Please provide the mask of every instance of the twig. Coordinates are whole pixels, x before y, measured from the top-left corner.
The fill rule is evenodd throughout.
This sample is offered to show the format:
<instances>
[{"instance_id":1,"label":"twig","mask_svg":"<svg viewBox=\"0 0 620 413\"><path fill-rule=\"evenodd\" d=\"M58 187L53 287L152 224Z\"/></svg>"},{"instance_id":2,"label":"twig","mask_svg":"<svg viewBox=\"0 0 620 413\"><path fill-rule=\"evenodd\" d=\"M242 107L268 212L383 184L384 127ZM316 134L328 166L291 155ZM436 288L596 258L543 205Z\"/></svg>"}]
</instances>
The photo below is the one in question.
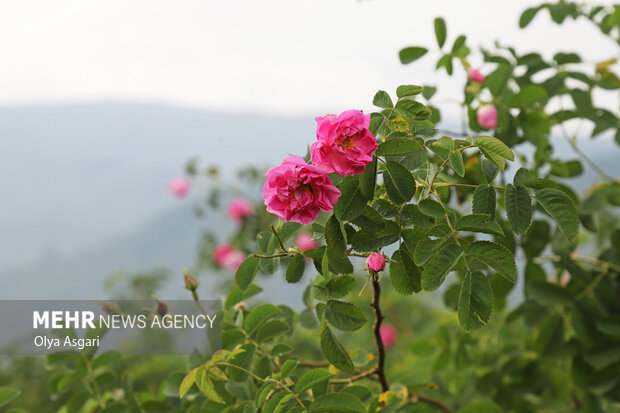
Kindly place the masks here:
<instances>
[{"instance_id":1,"label":"twig","mask_svg":"<svg viewBox=\"0 0 620 413\"><path fill-rule=\"evenodd\" d=\"M415 394L411 396L413 401L417 401L429 404L434 406L438 408L445 413L452 413L452 410L450 409L440 401L436 399L428 397L419 394Z\"/></svg>"},{"instance_id":2,"label":"twig","mask_svg":"<svg viewBox=\"0 0 620 413\"><path fill-rule=\"evenodd\" d=\"M370 271L370 275L372 279L373 291L373 296L371 304L374 310L375 316L375 320L373 328L378 351L378 364L376 368L376 374L378 375L382 390L384 392L389 390L389 384L386 378L384 369L385 361L385 347L380 332L381 324L384 318L380 306L380 300L381 288L377 272Z\"/></svg>"},{"instance_id":3,"label":"twig","mask_svg":"<svg viewBox=\"0 0 620 413\"><path fill-rule=\"evenodd\" d=\"M347 378L340 379L336 379L329 381L332 383L349 383L369 377L377 373L378 373L378 367L375 368L364 372L363 372L355 376Z\"/></svg>"},{"instance_id":4,"label":"twig","mask_svg":"<svg viewBox=\"0 0 620 413\"><path fill-rule=\"evenodd\" d=\"M284 253L288 254L283 242L278 233L274 225L272 223L270 226L271 230L278 241L281 248Z\"/></svg>"}]
</instances>

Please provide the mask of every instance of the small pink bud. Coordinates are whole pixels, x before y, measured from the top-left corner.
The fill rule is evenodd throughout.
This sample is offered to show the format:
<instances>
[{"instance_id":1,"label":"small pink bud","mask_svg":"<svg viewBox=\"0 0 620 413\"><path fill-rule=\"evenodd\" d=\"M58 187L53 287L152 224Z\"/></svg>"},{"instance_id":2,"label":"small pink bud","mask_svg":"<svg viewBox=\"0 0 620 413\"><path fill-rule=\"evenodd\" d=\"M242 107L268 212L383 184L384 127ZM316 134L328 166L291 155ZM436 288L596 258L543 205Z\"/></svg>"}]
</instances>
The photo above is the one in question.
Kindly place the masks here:
<instances>
[{"instance_id":1,"label":"small pink bud","mask_svg":"<svg viewBox=\"0 0 620 413\"><path fill-rule=\"evenodd\" d=\"M166 315L168 311L168 307L166 303L158 301L157 306L157 311L160 316L162 316L162 317Z\"/></svg>"},{"instance_id":2,"label":"small pink bud","mask_svg":"<svg viewBox=\"0 0 620 413\"><path fill-rule=\"evenodd\" d=\"M385 324L380 327L380 335L385 347L385 348L393 347L397 340L397 331L395 327L389 324Z\"/></svg>"},{"instance_id":3,"label":"small pink bud","mask_svg":"<svg viewBox=\"0 0 620 413\"><path fill-rule=\"evenodd\" d=\"M477 120L480 126L485 129L494 129L497 125L497 111L494 105L488 104L490 105L484 105L479 108L477 112Z\"/></svg>"},{"instance_id":4,"label":"small pink bud","mask_svg":"<svg viewBox=\"0 0 620 413\"><path fill-rule=\"evenodd\" d=\"M246 218L254 215L254 209L252 205L246 200L241 198L237 198L230 203L227 211L228 215L231 219L239 224L241 224Z\"/></svg>"},{"instance_id":5,"label":"small pink bud","mask_svg":"<svg viewBox=\"0 0 620 413\"><path fill-rule=\"evenodd\" d=\"M233 248L231 245L224 243L217 245L213 252L213 259L216 265L220 267L232 270L237 270L238 268L245 259L246 255L242 252Z\"/></svg>"},{"instance_id":6,"label":"small pink bud","mask_svg":"<svg viewBox=\"0 0 620 413\"><path fill-rule=\"evenodd\" d=\"M375 252L374 252L367 258L366 262L369 270L374 272L378 272L383 270L385 267L385 259L383 255L379 253Z\"/></svg>"},{"instance_id":7,"label":"small pink bud","mask_svg":"<svg viewBox=\"0 0 620 413\"><path fill-rule=\"evenodd\" d=\"M468 72L468 80L472 82L483 83L485 79L484 75L479 71L477 69L471 68L470 68Z\"/></svg>"},{"instance_id":8,"label":"small pink bud","mask_svg":"<svg viewBox=\"0 0 620 413\"><path fill-rule=\"evenodd\" d=\"M190 188L190 184L189 180L185 177L178 177L171 180L168 185L169 190L176 196L180 198L185 197L188 193Z\"/></svg>"},{"instance_id":9,"label":"small pink bud","mask_svg":"<svg viewBox=\"0 0 620 413\"><path fill-rule=\"evenodd\" d=\"M560 280L560 284L562 287L566 287L570 281L571 280L571 276L569 272L568 271L564 271L561 276Z\"/></svg>"},{"instance_id":10,"label":"small pink bud","mask_svg":"<svg viewBox=\"0 0 620 413\"><path fill-rule=\"evenodd\" d=\"M185 288L191 291L195 291L196 290L198 285L198 281L185 270L184 271L184 276Z\"/></svg>"},{"instance_id":11,"label":"small pink bud","mask_svg":"<svg viewBox=\"0 0 620 413\"><path fill-rule=\"evenodd\" d=\"M312 234L304 231L299 234L297 238L296 245L301 251L305 251L317 248L320 244L314 239Z\"/></svg>"}]
</instances>

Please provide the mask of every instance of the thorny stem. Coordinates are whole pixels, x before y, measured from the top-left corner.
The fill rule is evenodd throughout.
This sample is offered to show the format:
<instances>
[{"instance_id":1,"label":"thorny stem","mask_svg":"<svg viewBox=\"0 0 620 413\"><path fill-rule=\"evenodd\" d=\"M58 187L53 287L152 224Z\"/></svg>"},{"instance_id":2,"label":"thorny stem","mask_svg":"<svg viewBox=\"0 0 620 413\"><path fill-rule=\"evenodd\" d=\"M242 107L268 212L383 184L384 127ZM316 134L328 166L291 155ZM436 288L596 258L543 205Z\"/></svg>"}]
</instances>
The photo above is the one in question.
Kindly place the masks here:
<instances>
[{"instance_id":1,"label":"thorny stem","mask_svg":"<svg viewBox=\"0 0 620 413\"><path fill-rule=\"evenodd\" d=\"M372 280L373 292L373 296L371 304L374 310L375 316L375 321L373 327L373 329L378 351L378 363L375 370L381 384L382 390L384 392L389 390L389 384L386 378L384 367L385 363L385 347L380 332L381 324L384 318L380 306L380 300L381 288L377 272L370 271L370 275Z\"/></svg>"}]
</instances>

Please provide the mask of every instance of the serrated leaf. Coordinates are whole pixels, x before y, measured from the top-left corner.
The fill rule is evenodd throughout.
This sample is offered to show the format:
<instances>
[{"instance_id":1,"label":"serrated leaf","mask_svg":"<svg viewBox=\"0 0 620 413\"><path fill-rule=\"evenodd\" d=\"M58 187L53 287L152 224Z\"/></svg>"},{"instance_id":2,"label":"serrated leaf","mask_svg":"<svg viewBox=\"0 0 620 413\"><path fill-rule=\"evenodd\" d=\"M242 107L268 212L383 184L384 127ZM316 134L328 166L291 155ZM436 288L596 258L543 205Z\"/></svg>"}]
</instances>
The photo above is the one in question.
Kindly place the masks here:
<instances>
[{"instance_id":1,"label":"serrated leaf","mask_svg":"<svg viewBox=\"0 0 620 413\"><path fill-rule=\"evenodd\" d=\"M235 281L237 285L241 290L245 291L252 283L255 277L257 272L260 265L260 259L254 256L250 256L240 265L236 272L235 277Z\"/></svg>"},{"instance_id":2,"label":"serrated leaf","mask_svg":"<svg viewBox=\"0 0 620 413\"><path fill-rule=\"evenodd\" d=\"M300 281L303 276L306 264L305 263L305 257L301 254L297 254L292 257L287 266L286 273L286 279L288 283L296 283Z\"/></svg>"},{"instance_id":3,"label":"serrated leaf","mask_svg":"<svg viewBox=\"0 0 620 413\"><path fill-rule=\"evenodd\" d=\"M577 210L572 200L561 190L550 188L545 188L536 191L536 200L541 206L555 221L562 232L571 242L575 241L578 232L579 224L579 220Z\"/></svg>"},{"instance_id":4,"label":"serrated leaf","mask_svg":"<svg viewBox=\"0 0 620 413\"><path fill-rule=\"evenodd\" d=\"M423 92L425 88L420 86L414 85L400 85L402 86L398 86L396 93L398 98L402 98L407 96L411 96L419 94Z\"/></svg>"},{"instance_id":5,"label":"serrated leaf","mask_svg":"<svg viewBox=\"0 0 620 413\"><path fill-rule=\"evenodd\" d=\"M449 161L452 168L459 177L464 177L465 171L463 159L461 151L457 150L451 150L449 154Z\"/></svg>"},{"instance_id":6,"label":"serrated leaf","mask_svg":"<svg viewBox=\"0 0 620 413\"><path fill-rule=\"evenodd\" d=\"M288 359L282 366L280 372L280 377L283 379L290 376L294 369L298 366L299 362L298 360L292 359Z\"/></svg>"},{"instance_id":7,"label":"serrated leaf","mask_svg":"<svg viewBox=\"0 0 620 413\"><path fill-rule=\"evenodd\" d=\"M477 146L487 159L494 163L502 170L504 170L506 165L506 160L514 161L514 156L510 148L498 139L490 136L480 136L473 140L473 145Z\"/></svg>"},{"instance_id":8,"label":"serrated leaf","mask_svg":"<svg viewBox=\"0 0 620 413\"><path fill-rule=\"evenodd\" d=\"M310 404L309 411L312 413L367 413L366 407L364 405L354 394L338 392L340 393L328 393L317 398Z\"/></svg>"},{"instance_id":9,"label":"serrated leaf","mask_svg":"<svg viewBox=\"0 0 620 413\"><path fill-rule=\"evenodd\" d=\"M182 399L187 393L196 381L196 375L199 368L195 368L190 371L183 379L180 386L179 392L180 396L178 396Z\"/></svg>"},{"instance_id":10,"label":"serrated leaf","mask_svg":"<svg viewBox=\"0 0 620 413\"><path fill-rule=\"evenodd\" d=\"M354 331L359 329L366 323L367 319L363 311L354 304L335 300L328 300L325 315L326 319L330 322L330 324L339 329L345 331Z\"/></svg>"},{"instance_id":11,"label":"serrated leaf","mask_svg":"<svg viewBox=\"0 0 620 413\"><path fill-rule=\"evenodd\" d=\"M418 203L418 207L419 211L426 215L439 219L445 219L446 211L440 203L429 198L427 198L422 200Z\"/></svg>"},{"instance_id":12,"label":"serrated leaf","mask_svg":"<svg viewBox=\"0 0 620 413\"><path fill-rule=\"evenodd\" d=\"M408 64L420 58L426 54L428 50L426 48L418 47L409 47L402 49L399 53L399 57L402 64Z\"/></svg>"},{"instance_id":13,"label":"serrated leaf","mask_svg":"<svg viewBox=\"0 0 620 413\"><path fill-rule=\"evenodd\" d=\"M374 198L375 188L376 184L377 166L377 162L376 158L367 165L365 169L360 176L359 186L362 193L365 198L370 201Z\"/></svg>"},{"instance_id":14,"label":"serrated leaf","mask_svg":"<svg viewBox=\"0 0 620 413\"><path fill-rule=\"evenodd\" d=\"M429 260L424 269L421 276L422 280L421 279L422 288L426 291L435 291L443 282L448 273L452 271L452 269L463 255L463 251L461 247L454 244L448 244L442 248Z\"/></svg>"},{"instance_id":15,"label":"serrated leaf","mask_svg":"<svg viewBox=\"0 0 620 413\"><path fill-rule=\"evenodd\" d=\"M501 245L490 241L477 241L467 246L465 254L470 257L475 258L493 268L497 273L508 281L512 283L516 282L516 266L514 257L507 248Z\"/></svg>"},{"instance_id":16,"label":"serrated leaf","mask_svg":"<svg viewBox=\"0 0 620 413\"><path fill-rule=\"evenodd\" d=\"M465 331L471 331L480 328L488 322L492 311L493 303L493 295L490 282L484 274L478 271L472 272L467 272L461 288L458 305L458 316L460 324Z\"/></svg>"},{"instance_id":17,"label":"serrated leaf","mask_svg":"<svg viewBox=\"0 0 620 413\"><path fill-rule=\"evenodd\" d=\"M409 138L393 138L381 143L375 153L378 156L386 156L409 155L413 155L426 150L419 142Z\"/></svg>"},{"instance_id":18,"label":"serrated leaf","mask_svg":"<svg viewBox=\"0 0 620 413\"><path fill-rule=\"evenodd\" d=\"M391 244L397 241L400 236L400 229L399 225L392 221L386 221L386 226L382 231L372 232L361 230L354 234L351 240L351 244L357 251L366 252L374 251Z\"/></svg>"},{"instance_id":19,"label":"serrated leaf","mask_svg":"<svg viewBox=\"0 0 620 413\"><path fill-rule=\"evenodd\" d=\"M342 345L336 338L328 327L324 326L321 332L320 346L325 356L329 362L337 368L345 372L352 373L354 370L353 362L347 352Z\"/></svg>"},{"instance_id":20,"label":"serrated leaf","mask_svg":"<svg viewBox=\"0 0 620 413\"><path fill-rule=\"evenodd\" d=\"M318 368L320 369L314 369L307 372L302 376L300 377L295 386L295 393L299 394L307 390L320 383L324 382L330 378L333 375L326 369Z\"/></svg>"},{"instance_id":21,"label":"serrated leaf","mask_svg":"<svg viewBox=\"0 0 620 413\"><path fill-rule=\"evenodd\" d=\"M379 212L377 212L374 208L367 206L364 210L364 212L353 221L353 225L354 224L367 231L375 232L380 231L384 229L386 225L385 221Z\"/></svg>"},{"instance_id":22,"label":"serrated leaf","mask_svg":"<svg viewBox=\"0 0 620 413\"><path fill-rule=\"evenodd\" d=\"M487 183L491 184L492 183L499 172L499 167L492 162L485 158L486 159L483 159L481 163L483 174Z\"/></svg>"},{"instance_id":23,"label":"serrated leaf","mask_svg":"<svg viewBox=\"0 0 620 413\"><path fill-rule=\"evenodd\" d=\"M410 201L416 191L416 185L413 177L407 168L396 162L388 161L386 165L386 169L383 173L384 183L390 199L396 203L400 204Z\"/></svg>"},{"instance_id":24,"label":"serrated leaf","mask_svg":"<svg viewBox=\"0 0 620 413\"><path fill-rule=\"evenodd\" d=\"M415 264L407 250L402 247L393 253L391 261L389 265L389 273L393 287L399 294L408 295L421 290L421 276L419 268Z\"/></svg>"},{"instance_id":25,"label":"serrated leaf","mask_svg":"<svg viewBox=\"0 0 620 413\"><path fill-rule=\"evenodd\" d=\"M473 214L464 216L458 220L455 226L455 230L466 231L470 231L503 236L504 234L499 224L493 220L489 214Z\"/></svg>"},{"instance_id":26,"label":"serrated leaf","mask_svg":"<svg viewBox=\"0 0 620 413\"><path fill-rule=\"evenodd\" d=\"M435 33L437 41L439 48L442 48L445 43L447 34L447 30L445 21L442 17L437 17L434 21L434 25Z\"/></svg>"},{"instance_id":27,"label":"serrated leaf","mask_svg":"<svg viewBox=\"0 0 620 413\"><path fill-rule=\"evenodd\" d=\"M373 99L373 105L374 105L381 108L392 108L393 106L392 100L387 92L380 90L375 94L375 95Z\"/></svg>"},{"instance_id":28,"label":"serrated leaf","mask_svg":"<svg viewBox=\"0 0 620 413\"><path fill-rule=\"evenodd\" d=\"M345 178L338 187L341 192L341 195L337 203L334 207L334 213L339 221L350 221L354 219L362 213L367 203L367 198L362 194L360 186L360 180L358 176L351 176Z\"/></svg>"},{"instance_id":29,"label":"serrated leaf","mask_svg":"<svg viewBox=\"0 0 620 413\"><path fill-rule=\"evenodd\" d=\"M269 319L281 313L281 309L271 304L266 303L258 306L251 311L247 316L244 323L244 329L249 336L253 335L258 329L261 326Z\"/></svg>"},{"instance_id":30,"label":"serrated leaf","mask_svg":"<svg viewBox=\"0 0 620 413\"><path fill-rule=\"evenodd\" d=\"M351 291L355 285L355 277L348 275L343 275L331 279L326 282L325 287L329 292L330 296L338 298L343 297Z\"/></svg>"},{"instance_id":31,"label":"serrated leaf","mask_svg":"<svg viewBox=\"0 0 620 413\"><path fill-rule=\"evenodd\" d=\"M196 375L196 385L205 396L209 399L219 404L224 404L224 401L221 397L217 392L212 382L208 376L206 370L203 368L199 368Z\"/></svg>"},{"instance_id":32,"label":"serrated leaf","mask_svg":"<svg viewBox=\"0 0 620 413\"><path fill-rule=\"evenodd\" d=\"M493 220L495 218L496 198L495 190L492 186L483 184L476 187L473 196L472 212L475 214L486 214L490 215Z\"/></svg>"},{"instance_id":33,"label":"serrated leaf","mask_svg":"<svg viewBox=\"0 0 620 413\"><path fill-rule=\"evenodd\" d=\"M270 320L263 324L258 330L256 334L256 341L260 343L264 342L276 336L287 332L290 330L290 326L285 322L281 320L275 319L277 320Z\"/></svg>"},{"instance_id":34,"label":"serrated leaf","mask_svg":"<svg viewBox=\"0 0 620 413\"><path fill-rule=\"evenodd\" d=\"M515 233L522 234L526 232L531 222L532 214L532 208L531 201L528 190L522 186L514 186L511 184L507 184L505 191L505 203L508 219Z\"/></svg>"},{"instance_id":35,"label":"serrated leaf","mask_svg":"<svg viewBox=\"0 0 620 413\"><path fill-rule=\"evenodd\" d=\"M325 240L326 240L328 249L332 250L336 254L344 256L346 250L347 244L345 236L341 224L333 213L329 218L325 226Z\"/></svg>"}]
</instances>

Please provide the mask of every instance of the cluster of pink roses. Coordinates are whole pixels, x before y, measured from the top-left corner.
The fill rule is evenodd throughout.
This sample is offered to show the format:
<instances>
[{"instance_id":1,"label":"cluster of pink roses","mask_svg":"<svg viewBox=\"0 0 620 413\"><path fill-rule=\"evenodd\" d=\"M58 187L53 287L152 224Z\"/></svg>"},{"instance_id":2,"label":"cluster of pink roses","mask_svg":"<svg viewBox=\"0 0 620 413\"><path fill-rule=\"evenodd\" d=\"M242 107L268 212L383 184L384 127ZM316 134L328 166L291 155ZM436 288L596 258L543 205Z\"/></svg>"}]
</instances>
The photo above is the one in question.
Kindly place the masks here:
<instances>
[{"instance_id":1,"label":"cluster of pink roses","mask_svg":"<svg viewBox=\"0 0 620 413\"><path fill-rule=\"evenodd\" d=\"M307 164L302 157L291 156L284 159L281 165L270 169L266 174L267 180L263 187L263 197L268 211L287 221L308 224L317 218L321 210L329 212L337 202L341 193L333 184L328 174L334 172L342 176L361 174L372 160L372 156L378 146L374 135L369 131L370 117L357 110L348 110L339 115L328 115L324 117L317 117L317 141L311 147L311 160L313 164Z\"/></svg>"},{"instance_id":2,"label":"cluster of pink roses","mask_svg":"<svg viewBox=\"0 0 620 413\"><path fill-rule=\"evenodd\" d=\"M497 112L496 107L492 104L486 104L488 105L483 105L478 109L476 114L478 123L482 128L487 129L494 129L497 125ZM484 83L485 77L480 71L474 68L469 68L468 75L467 77L469 81L477 83Z\"/></svg>"}]
</instances>

